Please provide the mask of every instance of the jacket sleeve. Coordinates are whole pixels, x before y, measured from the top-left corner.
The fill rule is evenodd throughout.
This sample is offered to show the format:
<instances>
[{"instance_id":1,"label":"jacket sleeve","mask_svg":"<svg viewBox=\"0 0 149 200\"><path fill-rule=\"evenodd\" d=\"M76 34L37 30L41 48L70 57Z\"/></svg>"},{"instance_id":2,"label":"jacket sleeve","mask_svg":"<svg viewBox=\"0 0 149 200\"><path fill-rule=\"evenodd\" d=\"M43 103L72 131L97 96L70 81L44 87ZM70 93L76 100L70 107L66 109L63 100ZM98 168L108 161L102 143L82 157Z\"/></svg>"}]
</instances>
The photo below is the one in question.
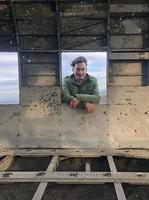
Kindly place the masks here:
<instances>
[{"instance_id":1,"label":"jacket sleeve","mask_svg":"<svg viewBox=\"0 0 149 200\"><path fill-rule=\"evenodd\" d=\"M84 103L88 102L91 103L98 104L100 101L100 97L98 85L97 80L95 80L93 92L94 93L90 95L86 94L76 94L76 98L80 101Z\"/></svg>"},{"instance_id":2,"label":"jacket sleeve","mask_svg":"<svg viewBox=\"0 0 149 200\"><path fill-rule=\"evenodd\" d=\"M63 84L62 87L62 102L65 103L70 103L70 101L75 97L70 94L69 85L69 84L67 80L67 78L64 78Z\"/></svg>"}]
</instances>

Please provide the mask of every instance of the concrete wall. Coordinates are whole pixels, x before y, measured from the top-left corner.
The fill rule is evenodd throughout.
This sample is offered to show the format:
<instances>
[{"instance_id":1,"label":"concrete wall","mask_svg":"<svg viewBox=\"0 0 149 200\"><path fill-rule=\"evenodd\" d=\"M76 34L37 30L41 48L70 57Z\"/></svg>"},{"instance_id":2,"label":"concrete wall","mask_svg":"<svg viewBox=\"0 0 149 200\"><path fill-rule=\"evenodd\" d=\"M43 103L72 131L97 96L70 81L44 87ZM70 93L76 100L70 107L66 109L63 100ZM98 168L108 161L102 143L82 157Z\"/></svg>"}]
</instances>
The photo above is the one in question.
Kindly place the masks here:
<instances>
[{"instance_id":1,"label":"concrete wall","mask_svg":"<svg viewBox=\"0 0 149 200\"><path fill-rule=\"evenodd\" d=\"M98 105L97 108L96 113L90 114L83 110L71 110L66 104L60 105L60 88L49 89L48 87L39 88L27 87L22 88L22 102L20 106L1 106L0 109L1 114L0 117L0 139L0 147L30 147L45 148L49 147L64 148L69 148L78 147L83 148L93 147L102 149L107 148L148 148L149 140L148 132L149 124L149 106L148 101L149 87L126 87L117 86L109 88L109 104L105 105Z\"/></svg>"}]
</instances>

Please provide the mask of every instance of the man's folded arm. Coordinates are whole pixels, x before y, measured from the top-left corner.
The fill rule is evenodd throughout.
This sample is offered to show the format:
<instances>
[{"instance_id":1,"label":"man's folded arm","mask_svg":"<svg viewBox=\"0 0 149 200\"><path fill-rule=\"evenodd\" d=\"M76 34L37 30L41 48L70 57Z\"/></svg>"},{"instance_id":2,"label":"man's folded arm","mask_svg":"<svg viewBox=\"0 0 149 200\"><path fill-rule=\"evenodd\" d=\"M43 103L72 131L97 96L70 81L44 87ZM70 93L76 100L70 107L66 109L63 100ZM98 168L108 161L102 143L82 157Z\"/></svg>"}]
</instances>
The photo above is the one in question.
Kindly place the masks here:
<instances>
[{"instance_id":1,"label":"man's folded arm","mask_svg":"<svg viewBox=\"0 0 149 200\"><path fill-rule=\"evenodd\" d=\"M89 95L91 94L76 94L76 98L80 101L84 103L88 102L91 103L98 104L100 101L100 97L98 85L96 80L94 87L93 92L93 94Z\"/></svg>"},{"instance_id":2,"label":"man's folded arm","mask_svg":"<svg viewBox=\"0 0 149 200\"><path fill-rule=\"evenodd\" d=\"M95 95L81 94L76 94L76 98L80 101L86 103L87 102L97 104L100 102L100 96L99 95Z\"/></svg>"},{"instance_id":3,"label":"man's folded arm","mask_svg":"<svg viewBox=\"0 0 149 200\"><path fill-rule=\"evenodd\" d=\"M69 89L69 83L68 85L67 81L64 81L62 88L62 101L65 103L70 103L71 100L74 99L74 96L71 95Z\"/></svg>"}]
</instances>

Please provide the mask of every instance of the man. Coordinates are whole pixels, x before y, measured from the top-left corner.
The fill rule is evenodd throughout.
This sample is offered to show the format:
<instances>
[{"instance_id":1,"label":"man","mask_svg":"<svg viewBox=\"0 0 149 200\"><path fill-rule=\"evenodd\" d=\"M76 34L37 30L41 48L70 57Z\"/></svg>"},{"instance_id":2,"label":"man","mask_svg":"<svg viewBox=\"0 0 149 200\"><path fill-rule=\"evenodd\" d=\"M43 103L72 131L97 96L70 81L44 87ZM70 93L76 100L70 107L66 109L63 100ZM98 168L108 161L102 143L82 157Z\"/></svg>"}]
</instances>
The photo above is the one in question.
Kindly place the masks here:
<instances>
[{"instance_id":1,"label":"man","mask_svg":"<svg viewBox=\"0 0 149 200\"><path fill-rule=\"evenodd\" d=\"M74 109L75 109L78 107L86 108L88 112L93 113L91 112L95 112L95 104L99 103L100 99L99 91L98 87L97 80L95 77L91 76L87 73L87 61L85 57L79 57L72 61L71 67L72 65L72 68L73 74L64 78L63 87L63 102L68 103L69 103L70 107Z\"/></svg>"}]
</instances>

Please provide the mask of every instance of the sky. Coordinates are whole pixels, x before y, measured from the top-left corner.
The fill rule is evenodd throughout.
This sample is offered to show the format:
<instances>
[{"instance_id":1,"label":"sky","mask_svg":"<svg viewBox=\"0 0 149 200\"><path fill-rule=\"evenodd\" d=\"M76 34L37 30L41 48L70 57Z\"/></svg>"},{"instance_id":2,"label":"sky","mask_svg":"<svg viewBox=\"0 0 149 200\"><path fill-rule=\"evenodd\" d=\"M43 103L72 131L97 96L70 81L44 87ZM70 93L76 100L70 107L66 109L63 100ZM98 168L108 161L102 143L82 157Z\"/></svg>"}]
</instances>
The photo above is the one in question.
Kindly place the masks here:
<instances>
[{"instance_id":1,"label":"sky","mask_svg":"<svg viewBox=\"0 0 149 200\"><path fill-rule=\"evenodd\" d=\"M0 53L0 104L18 104L19 102L19 87L18 70L18 57L17 53Z\"/></svg>"},{"instance_id":2,"label":"sky","mask_svg":"<svg viewBox=\"0 0 149 200\"><path fill-rule=\"evenodd\" d=\"M69 53L66 52L62 53L62 78L71 74L72 74L72 72L71 61L80 56L85 56L88 62L88 67L87 69L89 74L97 78L99 87L100 94L101 96L103 95L105 96L107 92L106 88L106 84L107 62L107 53L105 52L91 52L85 53L73 52Z\"/></svg>"},{"instance_id":3,"label":"sky","mask_svg":"<svg viewBox=\"0 0 149 200\"><path fill-rule=\"evenodd\" d=\"M18 54L16 53L0 53L0 104L19 104L19 83L18 64ZM68 75L72 74L72 68L70 65L72 61L73 60L77 57L80 56L85 56L88 62L88 73L91 75L96 77L98 81L99 88L100 94L101 96L105 96L107 92L106 89L106 76L107 56L106 52L102 52L86 53L72 52L74 53L62 53L62 78L63 78Z\"/></svg>"}]
</instances>

